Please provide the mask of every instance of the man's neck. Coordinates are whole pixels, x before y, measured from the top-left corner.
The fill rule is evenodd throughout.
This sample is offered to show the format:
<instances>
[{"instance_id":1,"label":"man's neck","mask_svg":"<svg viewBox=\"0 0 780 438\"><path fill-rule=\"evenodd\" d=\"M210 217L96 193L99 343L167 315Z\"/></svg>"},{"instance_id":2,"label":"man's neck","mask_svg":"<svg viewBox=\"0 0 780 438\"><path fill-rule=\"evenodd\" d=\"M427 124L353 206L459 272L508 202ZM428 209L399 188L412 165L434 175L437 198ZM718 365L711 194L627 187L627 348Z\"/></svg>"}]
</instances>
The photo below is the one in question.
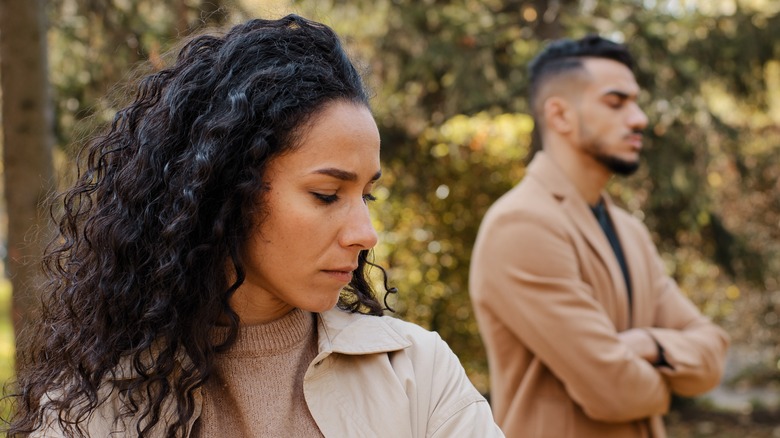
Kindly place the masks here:
<instances>
[{"instance_id":1,"label":"man's neck","mask_svg":"<svg viewBox=\"0 0 780 438\"><path fill-rule=\"evenodd\" d=\"M612 175L603 165L579 150L561 145L557 147L547 145L544 149L545 153L560 167L586 201L591 206L598 204L601 197L601 193Z\"/></svg>"}]
</instances>

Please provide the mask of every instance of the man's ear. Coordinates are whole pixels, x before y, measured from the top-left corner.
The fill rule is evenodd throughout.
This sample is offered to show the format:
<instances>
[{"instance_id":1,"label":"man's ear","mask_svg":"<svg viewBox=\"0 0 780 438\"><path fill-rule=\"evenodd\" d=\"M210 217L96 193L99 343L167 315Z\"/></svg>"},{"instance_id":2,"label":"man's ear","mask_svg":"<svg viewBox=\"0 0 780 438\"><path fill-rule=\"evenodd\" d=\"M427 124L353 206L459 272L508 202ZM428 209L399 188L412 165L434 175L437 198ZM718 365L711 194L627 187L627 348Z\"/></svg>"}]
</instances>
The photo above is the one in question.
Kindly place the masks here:
<instances>
[{"instance_id":1,"label":"man's ear","mask_svg":"<svg viewBox=\"0 0 780 438\"><path fill-rule=\"evenodd\" d=\"M576 123L575 112L570 102L562 97L558 96L552 96L545 100L543 107L543 111L545 123L548 129L558 132L559 134L566 135L575 129Z\"/></svg>"}]
</instances>

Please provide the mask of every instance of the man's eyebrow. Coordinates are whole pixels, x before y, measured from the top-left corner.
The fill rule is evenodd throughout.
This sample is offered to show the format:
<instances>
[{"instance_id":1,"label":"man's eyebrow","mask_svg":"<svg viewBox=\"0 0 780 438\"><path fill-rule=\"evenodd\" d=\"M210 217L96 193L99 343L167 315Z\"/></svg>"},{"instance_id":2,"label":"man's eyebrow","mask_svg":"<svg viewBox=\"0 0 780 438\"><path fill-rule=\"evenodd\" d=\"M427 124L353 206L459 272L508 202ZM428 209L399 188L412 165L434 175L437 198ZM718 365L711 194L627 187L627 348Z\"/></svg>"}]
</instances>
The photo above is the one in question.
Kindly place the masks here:
<instances>
[{"instance_id":1,"label":"man's eyebrow","mask_svg":"<svg viewBox=\"0 0 780 438\"><path fill-rule=\"evenodd\" d=\"M330 176L343 181L355 181L359 178L356 173L335 168L324 168L314 171L313 173L325 175ZM378 180L382 174L381 169L373 176L371 180L372 182Z\"/></svg>"},{"instance_id":2,"label":"man's eyebrow","mask_svg":"<svg viewBox=\"0 0 780 438\"><path fill-rule=\"evenodd\" d=\"M613 96L614 96L622 100L627 100L635 98L636 96L635 94L631 94L627 92L620 90L612 89L608 89L603 95L604 97Z\"/></svg>"}]
</instances>

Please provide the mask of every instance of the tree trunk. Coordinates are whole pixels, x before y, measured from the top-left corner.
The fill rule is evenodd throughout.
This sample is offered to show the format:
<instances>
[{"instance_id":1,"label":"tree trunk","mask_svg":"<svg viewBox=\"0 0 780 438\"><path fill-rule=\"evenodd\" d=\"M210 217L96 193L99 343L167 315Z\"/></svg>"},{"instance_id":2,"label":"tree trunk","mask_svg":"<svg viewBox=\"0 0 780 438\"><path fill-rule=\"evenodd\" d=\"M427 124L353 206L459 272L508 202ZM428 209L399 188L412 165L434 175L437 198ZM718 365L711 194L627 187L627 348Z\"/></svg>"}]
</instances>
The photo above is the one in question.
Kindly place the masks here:
<instances>
[{"instance_id":1,"label":"tree trunk","mask_svg":"<svg viewBox=\"0 0 780 438\"><path fill-rule=\"evenodd\" d=\"M42 204L53 188L52 144L53 140L53 115L47 77L47 55L45 9L45 0L0 0L0 85L2 92L3 163L6 205L8 215L7 270L13 289L13 323L17 340L23 328L36 312L42 250L48 238L48 217Z\"/></svg>"}]
</instances>

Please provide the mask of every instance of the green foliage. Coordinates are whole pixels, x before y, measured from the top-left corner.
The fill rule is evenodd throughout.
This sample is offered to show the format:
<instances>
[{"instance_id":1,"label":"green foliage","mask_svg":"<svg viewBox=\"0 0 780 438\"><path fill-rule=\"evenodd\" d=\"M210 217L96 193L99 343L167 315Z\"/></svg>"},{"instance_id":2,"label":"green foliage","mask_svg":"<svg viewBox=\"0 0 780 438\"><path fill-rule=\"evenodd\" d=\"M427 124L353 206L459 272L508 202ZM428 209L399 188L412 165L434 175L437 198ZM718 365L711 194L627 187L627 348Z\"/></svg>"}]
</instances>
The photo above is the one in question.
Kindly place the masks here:
<instances>
[{"instance_id":1,"label":"green foliage","mask_svg":"<svg viewBox=\"0 0 780 438\"><path fill-rule=\"evenodd\" d=\"M81 133L94 131L112 119L118 102L104 99L114 85L127 78L142 63L147 63L149 68L159 67L162 63L161 55L177 42L177 38L200 26L217 25L225 21L225 14L219 10L221 0L195 1L173 0L156 1L146 0L115 0L100 2L85 0L55 0L48 3L50 19L49 45L50 79L54 89L56 121L55 128L59 145L64 148L82 140ZM115 100L123 101L122 90L118 90Z\"/></svg>"}]
</instances>

